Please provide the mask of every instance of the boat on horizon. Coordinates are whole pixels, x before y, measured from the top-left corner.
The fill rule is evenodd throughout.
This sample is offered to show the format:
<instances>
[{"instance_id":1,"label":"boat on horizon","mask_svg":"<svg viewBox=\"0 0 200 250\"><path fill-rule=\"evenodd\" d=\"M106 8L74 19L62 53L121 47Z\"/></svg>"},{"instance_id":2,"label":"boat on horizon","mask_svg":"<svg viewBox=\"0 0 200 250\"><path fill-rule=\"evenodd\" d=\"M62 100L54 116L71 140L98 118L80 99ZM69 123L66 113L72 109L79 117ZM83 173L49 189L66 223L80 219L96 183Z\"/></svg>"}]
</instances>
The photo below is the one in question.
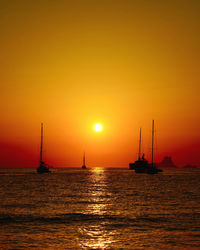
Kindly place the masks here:
<instances>
[{"instance_id":1,"label":"boat on horizon","mask_svg":"<svg viewBox=\"0 0 200 250\"><path fill-rule=\"evenodd\" d=\"M44 162L42 158L43 156L43 123L41 123L41 137L40 152L40 158L39 167L37 169L37 173L51 173L51 172L48 165Z\"/></svg>"},{"instance_id":2,"label":"boat on horizon","mask_svg":"<svg viewBox=\"0 0 200 250\"><path fill-rule=\"evenodd\" d=\"M86 169L85 160L85 153L84 151L83 158L83 162L82 169Z\"/></svg>"},{"instance_id":3,"label":"boat on horizon","mask_svg":"<svg viewBox=\"0 0 200 250\"><path fill-rule=\"evenodd\" d=\"M142 158L141 156L141 127L140 129L139 146L139 151L138 160L137 160L133 163L129 163L129 169L134 170L135 170L135 173L143 173L152 174L156 174L163 171L162 169L157 168L153 158L154 156L154 123L154 119L152 122L152 163L149 163L145 158L143 153Z\"/></svg>"}]
</instances>

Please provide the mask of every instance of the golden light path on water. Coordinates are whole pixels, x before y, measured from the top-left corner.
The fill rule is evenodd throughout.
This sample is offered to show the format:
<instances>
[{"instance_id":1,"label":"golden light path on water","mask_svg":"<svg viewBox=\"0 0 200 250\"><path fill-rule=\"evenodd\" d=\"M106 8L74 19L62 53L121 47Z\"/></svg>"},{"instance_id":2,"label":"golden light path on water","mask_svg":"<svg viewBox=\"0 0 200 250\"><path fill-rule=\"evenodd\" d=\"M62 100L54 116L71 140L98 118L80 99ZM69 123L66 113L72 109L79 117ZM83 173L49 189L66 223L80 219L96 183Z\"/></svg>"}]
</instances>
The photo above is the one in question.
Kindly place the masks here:
<instances>
[{"instance_id":1,"label":"golden light path on water","mask_svg":"<svg viewBox=\"0 0 200 250\"><path fill-rule=\"evenodd\" d=\"M104 214L107 212L106 207L107 207L107 203L105 199L108 195L104 169L99 167L98 167L91 169L91 171L92 175L91 176L91 184L92 184L90 192L91 196L90 198L91 202L88 206L88 212L92 213L93 214L103 215Z\"/></svg>"},{"instance_id":2,"label":"golden light path on water","mask_svg":"<svg viewBox=\"0 0 200 250\"><path fill-rule=\"evenodd\" d=\"M97 167L95 168L90 169L91 176L90 177L91 183L90 181L90 186L88 190L89 194L89 203L87 208L86 211L87 214L90 214L99 218L97 222L96 219L94 224L91 220L91 222L88 226L83 229L84 238L82 242L82 247L89 249L104 249L110 245L113 241L113 234L106 231L105 226L103 221L101 221L101 216L109 215L108 210L108 206L111 194L110 193L107 188L107 182L106 173L103 168Z\"/></svg>"}]
</instances>

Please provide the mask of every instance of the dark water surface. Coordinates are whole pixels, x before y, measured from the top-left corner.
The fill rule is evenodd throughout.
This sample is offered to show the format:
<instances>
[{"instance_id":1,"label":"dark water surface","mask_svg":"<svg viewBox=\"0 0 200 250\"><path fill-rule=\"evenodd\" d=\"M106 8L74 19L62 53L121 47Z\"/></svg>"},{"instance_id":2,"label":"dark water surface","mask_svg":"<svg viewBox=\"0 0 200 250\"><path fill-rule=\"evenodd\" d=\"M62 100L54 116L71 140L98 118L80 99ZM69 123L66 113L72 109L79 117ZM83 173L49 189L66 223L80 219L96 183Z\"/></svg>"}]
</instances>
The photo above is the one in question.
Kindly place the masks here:
<instances>
[{"instance_id":1,"label":"dark water surface","mask_svg":"<svg viewBox=\"0 0 200 250\"><path fill-rule=\"evenodd\" d=\"M56 169L50 174L37 174L34 169L0 169L0 249L7 249L121 249L200 249L200 169L186 170L169 170L157 175L136 174L132 171L127 169L112 169L94 168L85 170L79 169Z\"/></svg>"}]
</instances>

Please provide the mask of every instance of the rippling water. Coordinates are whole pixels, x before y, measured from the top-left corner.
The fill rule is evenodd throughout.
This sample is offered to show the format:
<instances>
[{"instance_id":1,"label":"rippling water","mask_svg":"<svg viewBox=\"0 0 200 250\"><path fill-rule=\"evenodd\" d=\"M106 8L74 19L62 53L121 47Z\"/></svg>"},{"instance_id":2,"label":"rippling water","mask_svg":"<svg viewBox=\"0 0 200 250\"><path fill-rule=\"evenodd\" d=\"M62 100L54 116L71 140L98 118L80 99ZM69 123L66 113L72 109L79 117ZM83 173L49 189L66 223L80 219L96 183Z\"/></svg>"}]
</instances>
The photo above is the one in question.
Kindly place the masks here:
<instances>
[{"instance_id":1,"label":"rippling water","mask_svg":"<svg viewBox=\"0 0 200 250\"><path fill-rule=\"evenodd\" d=\"M0 169L0 249L29 249L33 248L46 249L143 249L199 249L200 243L200 169L186 170L169 170L157 175L136 174L132 171L127 169L112 169L95 168L86 170L78 169L56 169L50 174L36 174L35 169Z\"/></svg>"}]
</instances>

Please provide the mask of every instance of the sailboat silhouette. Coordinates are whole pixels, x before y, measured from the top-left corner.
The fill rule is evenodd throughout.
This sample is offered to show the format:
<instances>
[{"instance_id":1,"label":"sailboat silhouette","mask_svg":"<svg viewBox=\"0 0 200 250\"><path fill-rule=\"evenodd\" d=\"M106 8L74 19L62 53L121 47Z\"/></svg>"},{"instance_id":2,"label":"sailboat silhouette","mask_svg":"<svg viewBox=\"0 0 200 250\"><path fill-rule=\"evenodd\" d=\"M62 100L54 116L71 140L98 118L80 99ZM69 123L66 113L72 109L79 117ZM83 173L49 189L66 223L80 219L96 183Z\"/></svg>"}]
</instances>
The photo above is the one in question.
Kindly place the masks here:
<instances>
[{"instance_id":1,"label":"sailboat silhouette","mask_svg":"<svg viewBox=\"0 0 200 250\"><path fill-rule=\"evenodd\" d=\"M85 160L85 153L84 151L83 158L83 163L82 168L85 169L86 169Z\"/></svg>"},{"instance_id":2,"label":"sailboat silhouette","mask_svg":"<svg viewBox=\"0 0 200 250\"><path fill-rule=\"evenodd\" d=\"M49 173L51 172L47 164L45 164L45 161L44 163L42 156L43 158L43 123L41 123L41 137L40 152L40 161L38 169L37 167L37 172L40 173Z\"/></svg>"},{"instance_id":3,"label":"sailboat silhouette","mask_svg":"<svg viewBox=\"0 0 200 250\"><path fill-rule=\"evenodd\" d=\"M141 157L141 128L140 131L139 148L139 153L138 160L137 160L133 163L129 163L129 169L131 169L135 170L136 173L140 173L155 174L163 171L162 169L158 169L155 165L154 160L154 119L152 122L152 163L148 163L148 162L144 157L144 153L141 159L140 155Z\"/></svg>"}]
</instances>

